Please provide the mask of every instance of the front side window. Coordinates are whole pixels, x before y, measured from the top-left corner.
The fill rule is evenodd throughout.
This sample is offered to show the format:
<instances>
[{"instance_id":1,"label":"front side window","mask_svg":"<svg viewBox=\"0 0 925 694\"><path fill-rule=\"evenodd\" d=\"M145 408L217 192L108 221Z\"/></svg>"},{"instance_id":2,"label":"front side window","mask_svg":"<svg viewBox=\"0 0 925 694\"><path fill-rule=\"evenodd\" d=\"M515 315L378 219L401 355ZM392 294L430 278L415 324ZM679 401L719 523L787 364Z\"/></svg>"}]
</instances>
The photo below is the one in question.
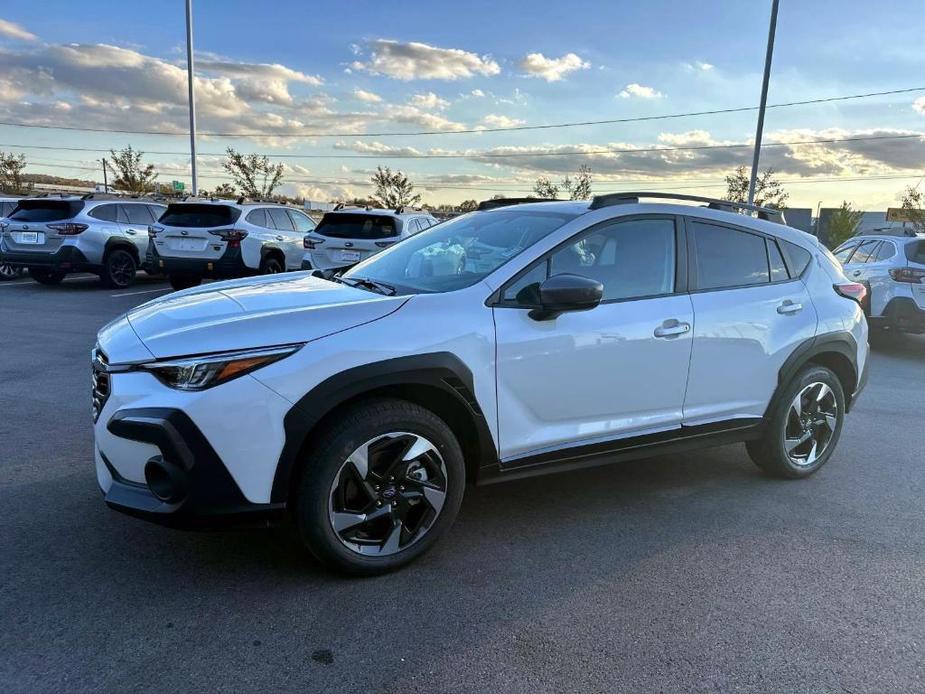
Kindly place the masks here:
<instances>
[{"instance_id":1,"label":"front side window","mask_svg":"<svg viewBox=\"0 0 925 694\"><path fill-rule=\"evenodd\" d=\"M490 212L463 215L409 237L354 267L346 273L345 277L366 278L394 286L400 293L441 292L457 290L473 285L549 234L575 218L575 213L569 213L508 208ZM321 234L324 221L315 230ZM335 217L348 215L329 215Z\"/></svg>"},{"instance_id":2,"label":"front side window","mask_svg":"<svg viewBox=\"0 0 925 694\"><path fill-rule=\"evenodd\" d=\"M738 287L771 282L765 239L758 235L695 220L691 225L695 242L695 263L698 289L712 289Z\"/></svg>"}]
</instances>

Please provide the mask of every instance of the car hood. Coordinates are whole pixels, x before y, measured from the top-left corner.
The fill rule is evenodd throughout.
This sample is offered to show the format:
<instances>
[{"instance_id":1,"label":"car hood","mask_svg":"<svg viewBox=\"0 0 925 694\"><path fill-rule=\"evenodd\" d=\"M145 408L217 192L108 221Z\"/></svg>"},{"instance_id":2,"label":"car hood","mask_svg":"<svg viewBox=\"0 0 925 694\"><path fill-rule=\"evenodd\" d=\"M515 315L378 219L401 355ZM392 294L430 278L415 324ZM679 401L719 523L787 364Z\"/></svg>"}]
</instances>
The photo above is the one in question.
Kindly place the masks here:
<instances>
[{"instance_id":1,"label":"car hood","mask_svg":"<svg viewBox=\"0 0 925 694\"><path fill-rule=\"evenodd\" d=\"M312 341L387 316L407 301L408 297L389 297L311 276L305 272L215 283L171 294L139 306L126 315L127 321L144 346L157 358L164 358Z\"/></svg>"}]
</instances>

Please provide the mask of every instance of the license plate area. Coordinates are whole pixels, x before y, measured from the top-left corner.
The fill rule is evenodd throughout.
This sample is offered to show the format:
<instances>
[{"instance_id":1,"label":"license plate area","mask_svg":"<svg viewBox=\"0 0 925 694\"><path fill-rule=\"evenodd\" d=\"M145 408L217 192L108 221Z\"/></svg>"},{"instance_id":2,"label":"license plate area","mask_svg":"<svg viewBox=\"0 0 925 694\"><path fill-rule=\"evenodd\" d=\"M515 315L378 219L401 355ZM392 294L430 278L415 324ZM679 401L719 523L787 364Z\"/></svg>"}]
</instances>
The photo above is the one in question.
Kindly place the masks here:
<instances>
[{"instance_id":1,"label":"license plate area","mask_svg":"<svg viewBox=\"0 0 925 694\"><path fill-rule=\"evenodd\" d=\"M19 231L17 232L11 232L13 240L18 244L28 245L43 244L45 240L44 233L33 231Z\"/></svg>"},{"instance_id":2,"label":"license plate area","mask_svg":"<svg viewBox=\"0 0 925 694\"><path fill-rule=\"evenodd\" d=\"M360 252L356 251L341 250L337 252L337 259L342 262L358 262L361 258Z\"/></svg>"},{"instance_id":3,"label":"license plate area","mask_svg":"<svg viewBox=\"0 0 925 694\"><path fill-rule=\"evenodd\" d=\"M187 238L179 237L168 237L167 242L168 249L179 251L196 252L205 250L208 243L206 239Z\"/></svg>"}]
</instances>

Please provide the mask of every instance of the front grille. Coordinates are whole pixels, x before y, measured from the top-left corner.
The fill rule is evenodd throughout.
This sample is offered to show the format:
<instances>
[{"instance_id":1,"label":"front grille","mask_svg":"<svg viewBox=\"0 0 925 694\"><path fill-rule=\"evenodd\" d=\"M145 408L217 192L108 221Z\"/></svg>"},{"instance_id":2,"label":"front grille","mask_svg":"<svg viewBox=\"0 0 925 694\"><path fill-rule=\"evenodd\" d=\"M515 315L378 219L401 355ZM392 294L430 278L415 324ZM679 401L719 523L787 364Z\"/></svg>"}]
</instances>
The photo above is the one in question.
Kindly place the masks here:
<instances>
[{"instance_id":1,"label":"front grille","mask_svg":"<svg viewBox=\"0 0 925 694\"><path fill-rule=\"evenodd\" d=\"M91 412L94 424L98 419L100 414L106 403L111 391L111 379L110 375L107 371L108 361L104 353L98 349L94 349L92 360L91 381Z\"/></svg>"}]
</instances>

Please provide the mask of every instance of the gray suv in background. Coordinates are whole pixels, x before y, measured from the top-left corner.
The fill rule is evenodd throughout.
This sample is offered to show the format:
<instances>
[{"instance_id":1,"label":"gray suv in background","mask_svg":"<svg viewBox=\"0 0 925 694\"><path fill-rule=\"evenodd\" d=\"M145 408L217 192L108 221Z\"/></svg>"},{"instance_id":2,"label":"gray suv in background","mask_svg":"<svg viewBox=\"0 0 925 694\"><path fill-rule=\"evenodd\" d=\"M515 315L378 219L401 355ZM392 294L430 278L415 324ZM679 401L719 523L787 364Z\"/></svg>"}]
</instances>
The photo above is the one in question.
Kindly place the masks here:
<instances>
[{"instance_id":1,"label":"gray suv in background","mask_svg":"<svg viewBox=\"0 0 925 694\"><path fill-rule=\"evenodd\" d=\"M19 198L0 197L0 224L2 224L4 218L11 214L18 204ZM0 281L4 281L16 278L21 275L22 268L0 263Z\"/></svg>"},{"instance_id":2,"label":"gray suv in background","mask_svg":"<svg viewBox=\"0 0 925 694\"><path fill-rule=\"evenodd\" d=\"M139 198L118 198L89 195L84 197L24 198L0 225L0 263L20 268L27 268L34 279L43 284L58 284L68 273L91 272L99 275L104 285L113 288L124 288L131 285L146 256L148 244L148 227L156 221L166 208L163 204Z\"/></svg>"}]
</instances>

